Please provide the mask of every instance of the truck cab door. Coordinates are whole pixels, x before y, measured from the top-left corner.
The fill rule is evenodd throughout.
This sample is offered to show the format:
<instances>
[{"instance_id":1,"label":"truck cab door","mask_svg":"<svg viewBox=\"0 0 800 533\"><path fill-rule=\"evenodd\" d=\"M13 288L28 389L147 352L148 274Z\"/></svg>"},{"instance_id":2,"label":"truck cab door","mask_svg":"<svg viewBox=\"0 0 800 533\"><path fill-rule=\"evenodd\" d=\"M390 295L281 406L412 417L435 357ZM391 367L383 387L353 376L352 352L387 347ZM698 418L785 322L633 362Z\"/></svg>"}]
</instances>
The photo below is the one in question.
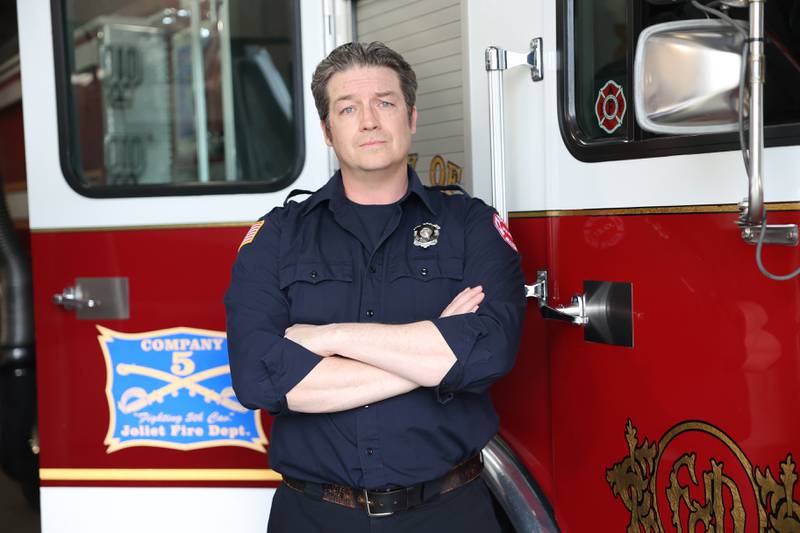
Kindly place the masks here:
<instances>
[{"instance_id":1,"label":"truck cab door","mask_svg":"<svg viewBox=\"0 0 800 533\"><path fill-rule=\"evenodd\" d=\"M96 3L82 0L74 2L18 2L33 273L38 382L42 527L44 532L133 531L156 524L160 531L263 531L271 495L280 477L268 468L269 417L243 408L232 392L227 361L223 297L238 247L253 222L282 202L291 188L318 189L330 175L329 159L307 84L315 64L325 55L327 38L322 3L279 2L257 3L235 0Z\"/></svg>"}]
</instances>

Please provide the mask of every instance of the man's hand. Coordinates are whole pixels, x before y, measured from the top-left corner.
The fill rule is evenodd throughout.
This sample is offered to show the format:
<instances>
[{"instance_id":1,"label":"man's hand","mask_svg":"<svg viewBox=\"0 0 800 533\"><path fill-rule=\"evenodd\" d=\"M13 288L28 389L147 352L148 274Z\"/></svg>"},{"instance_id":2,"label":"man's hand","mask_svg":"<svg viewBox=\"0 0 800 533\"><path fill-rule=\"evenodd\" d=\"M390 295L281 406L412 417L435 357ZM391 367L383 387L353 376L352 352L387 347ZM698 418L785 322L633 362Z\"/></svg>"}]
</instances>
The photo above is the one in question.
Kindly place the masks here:
<instances>
[{"instance_id":1,"label":"man's hand","mask_svg":"<svg viewBox=\"0 0 800 533\"><path fill-rule=\"evenodd\" d=\"M318 325L296 324L286 329L284 337L302 346L312 352L322 357L328 357L336 354L328 347L330 344L330 337L333 332L332 325Z\"/></svg>"},{"instance_id":2,"label":"man's hand","mask_svg":"<svg viewBox=\"0 0 800 533\"><path fill-rule=\"evenodd\" d=\"M460 292L441 313L440 317L446 317L461 314L476 312L480 304L484 298L484 293L481 285L472 288L468 287Z\"/></svg>"}]
</instances>

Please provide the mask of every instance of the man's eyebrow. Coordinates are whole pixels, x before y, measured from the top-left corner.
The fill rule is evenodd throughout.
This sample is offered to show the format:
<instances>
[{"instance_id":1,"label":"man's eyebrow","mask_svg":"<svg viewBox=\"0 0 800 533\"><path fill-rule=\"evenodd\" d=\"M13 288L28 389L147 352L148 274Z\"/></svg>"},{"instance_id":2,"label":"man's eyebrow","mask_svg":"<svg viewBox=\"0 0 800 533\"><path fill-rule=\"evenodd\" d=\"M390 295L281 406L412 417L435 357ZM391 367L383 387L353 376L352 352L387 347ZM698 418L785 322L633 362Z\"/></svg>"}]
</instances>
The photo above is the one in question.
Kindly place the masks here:
<instances>
[{"instance_id":1,"label":"man's eyebrow","mask_svg":"<svg viewBox=\"0 0 800 533\"><path fill-rule=\"evenodd\" d=\"M398 93L394 91L383 91L381 92L375 93L375 96L379 98L384 98L388 96L392 96L396 98L399 97ZM339 101L352 100L356 100L355 96L351 94L347 94L339 97L335 99L334 104L341 102Z\"/></svg>"}]
</instances>

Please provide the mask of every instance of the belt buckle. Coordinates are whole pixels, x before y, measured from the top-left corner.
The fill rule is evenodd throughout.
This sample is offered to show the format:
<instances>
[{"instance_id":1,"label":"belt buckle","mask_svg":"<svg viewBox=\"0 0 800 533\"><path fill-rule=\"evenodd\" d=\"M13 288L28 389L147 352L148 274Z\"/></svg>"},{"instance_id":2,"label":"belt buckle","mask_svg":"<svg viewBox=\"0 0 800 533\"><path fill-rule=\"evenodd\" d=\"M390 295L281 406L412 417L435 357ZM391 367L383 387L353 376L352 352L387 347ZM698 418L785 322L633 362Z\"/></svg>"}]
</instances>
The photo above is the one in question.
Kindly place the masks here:
<instances>
[{"instance_id":1,"label":"belt buckle","mask_svg":"<svg viewBox=\"0 0 800 533\"><path fill-rule=\"evenodd\" d=\"M384 517L389 516L394 514L394 512L373 513L370 507L371 503L369 497L367 489L363 489L365 503L365 507L368 515L371 518L380 517Z\"/></svg>"}]
</instances>

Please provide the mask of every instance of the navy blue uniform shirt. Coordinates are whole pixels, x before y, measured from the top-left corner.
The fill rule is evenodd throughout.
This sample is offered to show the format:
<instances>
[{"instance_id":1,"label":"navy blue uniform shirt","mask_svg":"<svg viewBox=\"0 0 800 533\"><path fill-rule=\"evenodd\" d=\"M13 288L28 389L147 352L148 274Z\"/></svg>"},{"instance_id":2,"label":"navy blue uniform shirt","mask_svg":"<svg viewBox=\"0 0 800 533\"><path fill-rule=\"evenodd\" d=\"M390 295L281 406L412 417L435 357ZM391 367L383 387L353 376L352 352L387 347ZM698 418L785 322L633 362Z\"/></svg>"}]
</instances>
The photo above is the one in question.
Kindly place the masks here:
<instances>
[{"instance_id":1,"label":"navy blue uniform shirt","mask_svg":"<svg viewBox=\"0 0 800 533\"><path fill-rule=\"evenodd\" d=\"M440 477L456 464L480 451L498 429L498 418L487 392L491 384L510 370L516 357L525 308L524 283L518 254L503 238L493 222L495 211L481 201L464 195L449 195L423 187L410 167L408 193L395 206L378 243L373 244L353 204L346 199L340 173L306 200L270 211L252 241L241 246L226 296L228 343L233 387L240 402L251 409L263 408L275 415L269 453L271 468L288 477L319 483L334 483L369 489L412 485ZM294 324L322 324L352 322L399 324L431 319L458 359L437 387L422 388L366 406L336 413L307 414L290 411L285 395L307 375L322 358L283 336L286 328ZM442 311L463 288L482 285L486 296L477 312L439 318ZM437 243L428 247L415 246L414 228L426 223L440 226Z\"/></svg>"}]
</instances>

